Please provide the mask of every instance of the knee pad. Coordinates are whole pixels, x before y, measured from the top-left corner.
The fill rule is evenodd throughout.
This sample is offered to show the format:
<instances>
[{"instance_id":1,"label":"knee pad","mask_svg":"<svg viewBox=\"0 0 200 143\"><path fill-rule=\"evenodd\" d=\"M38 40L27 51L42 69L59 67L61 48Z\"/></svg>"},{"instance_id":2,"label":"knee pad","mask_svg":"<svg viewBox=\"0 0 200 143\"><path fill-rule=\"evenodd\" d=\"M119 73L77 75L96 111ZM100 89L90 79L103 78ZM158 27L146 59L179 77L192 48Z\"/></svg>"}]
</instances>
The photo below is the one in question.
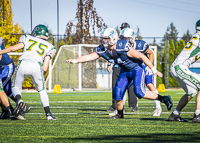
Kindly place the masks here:
<instances>
[{"instance_id":1,"label":"knee pad","mask_svg":"<svg viewBox=\"0 0 200 143\"><path fill-rule=\"evenodd\" d=\"M118 100L123 100L123 98L125 90L123 91L124 90L115 86L113 90L113 99Z\"/></svg>"}]
</instances>

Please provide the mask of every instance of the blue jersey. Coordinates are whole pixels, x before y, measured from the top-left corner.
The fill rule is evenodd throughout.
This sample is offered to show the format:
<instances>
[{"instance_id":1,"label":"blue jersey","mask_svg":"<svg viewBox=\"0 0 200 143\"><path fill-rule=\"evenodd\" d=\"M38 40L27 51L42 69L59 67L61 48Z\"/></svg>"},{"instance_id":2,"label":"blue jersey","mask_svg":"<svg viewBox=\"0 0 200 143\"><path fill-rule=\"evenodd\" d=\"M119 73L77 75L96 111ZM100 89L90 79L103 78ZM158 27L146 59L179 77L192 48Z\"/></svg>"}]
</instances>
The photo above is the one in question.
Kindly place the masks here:
<instances>
[{"instance_id":1,"label":"blue jersey","mask_svg":"<svg viewBox=\"0 0 200 143\"><path fill-rule=\"evenodd\" d=\"M149 46L145 41L141 40L135 40L133 48L136 49L136 50L141 52L145 54L149 48Z\"/></svg>"},{"instance_id":2,"label":"blue jersey","mask_svg":"<svg viewBox=\"0 0 200 143\"><path fill-rule=\"evenodd\" d=\"M9 64L12 63L12 59L7 55L9 54L2 54L2 59L0 61L0 66L4 66ZM5 49L4 44L3 42L1 46L0 44L0 50L1 50Z\"/></svg>"},{"instance_id":3,"label":"blue jersey","mask_svg":"<svg viewBox=\"0 0 200 143\"><path fill-rule=\"evenodd\" d=\"M146 53L149 48L149 46L145 41L141 40L135 40L133 48L142 53L146 55L147 57L147 54ZM141 64L144 62L142 60L136 59L133 58L133 61L137 63Z\"/></svg>"},{"instance_id":4,"label":"blue jersey","mask_svg":"<svg viewBox=\"0 0 200 143\"><path fill-rule=\"evenodd\" d=\"M118 42L117 42L115 47L112 53L111 53L109 49L108 49L102 45L98 46L95 51L99 56L104 58L105 59L109 62L113 64L118 64L121 68L130 70L136 67L137 65L138 67L138 63L133 61L133 58L131 58L127 56L127 52L130 50L131 46L126 40L118 40Z\"/></svg>"}]
</instances>

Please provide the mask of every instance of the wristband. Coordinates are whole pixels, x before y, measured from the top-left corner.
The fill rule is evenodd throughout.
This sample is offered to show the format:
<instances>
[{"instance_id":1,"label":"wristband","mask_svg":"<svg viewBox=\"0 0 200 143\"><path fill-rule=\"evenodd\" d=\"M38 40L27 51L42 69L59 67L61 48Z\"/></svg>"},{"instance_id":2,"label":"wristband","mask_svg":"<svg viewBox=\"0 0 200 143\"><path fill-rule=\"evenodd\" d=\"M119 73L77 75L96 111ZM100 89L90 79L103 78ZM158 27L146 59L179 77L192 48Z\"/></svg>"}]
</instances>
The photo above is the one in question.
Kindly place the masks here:
<instances>
[{"instance_id":1,"label":"wristband","mask_svg":"<svg viewBox=\"0 0 200 143\"><path fill-rule=\"evenodd\" d=\"M157 72L156 68L154 67L151 68L151 69L154 74Z\"/></svg>"},{"instance_id":2,"label":"wristband","mask_svg":"<svg viewBox=\"0 0 200 143\"><path fill-rule=\"evenodd\" d=\"M78 63L77 62L77 60L73 59L72 62L74 64Z\"/></svg>"}]
</instances>

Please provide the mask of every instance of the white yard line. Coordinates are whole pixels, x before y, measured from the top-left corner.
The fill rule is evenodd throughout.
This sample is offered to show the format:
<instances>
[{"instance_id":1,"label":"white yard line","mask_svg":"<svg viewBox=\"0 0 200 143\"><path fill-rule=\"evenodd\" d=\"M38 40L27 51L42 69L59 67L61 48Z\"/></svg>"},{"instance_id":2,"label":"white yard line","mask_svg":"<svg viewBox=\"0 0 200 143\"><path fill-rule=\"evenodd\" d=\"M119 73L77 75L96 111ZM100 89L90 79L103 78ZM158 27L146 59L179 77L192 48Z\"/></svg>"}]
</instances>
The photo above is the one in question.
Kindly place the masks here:
<instances>
[{"instance_id":1,"label":"white yard line","mask_svg":"<svg viewBox=\"0 0 200 143\"><path fill-rule=\"evenodd\" d=\"M71 114L71 115L76 114L98 114L105 115L109 115L109 113L108 112L102 113L95 112L97 113L93 112L94 113L85 113L81 112L83 113L53 113L54 114L63 115L61 114L66 114L70 115ZM146 115L149 114L153 114L153 112L125 112L125 115L138 114L142 114ZM194 114L194 112L181 112L181 114ZM44 113L25 113L28 114L36 114L34 115L41 114L46 114ZM172 112L163 112L160 114L169 114Z\"/></svg>"}]
</instances>

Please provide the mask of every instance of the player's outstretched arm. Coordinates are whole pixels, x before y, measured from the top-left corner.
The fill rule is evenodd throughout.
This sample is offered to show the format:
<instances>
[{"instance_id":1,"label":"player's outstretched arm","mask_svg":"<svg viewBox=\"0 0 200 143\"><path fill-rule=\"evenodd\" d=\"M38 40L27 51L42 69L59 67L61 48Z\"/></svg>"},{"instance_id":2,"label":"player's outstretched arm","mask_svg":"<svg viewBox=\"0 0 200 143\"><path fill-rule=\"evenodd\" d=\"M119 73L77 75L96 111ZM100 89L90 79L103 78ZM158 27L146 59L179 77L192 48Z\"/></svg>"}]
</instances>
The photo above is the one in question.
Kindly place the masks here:
<instances>
[{"instance_id":1,"label":"player's outstretched arm","mask_svg":"<svg viewBox=\"0 0 200 143\"><path fill-rule=\"evenodd\" d=\"M0 55L7 53L16 51L23 48L24 46L24 44L23 43L19 43L15 45L14 45L0 51Z\"/></svg>"},{"instance_id":2,"label":"player's outstretched arm","mask_svg":"<svg viewBox=\"0 0 200 143\"><path fill-rule=\"evenodd\" d=\"M95 60L99 58L99 55L95 52L92 53L87 55L85 55L80 57L76 59L70 59L65 61L69 63L75 63L73 64L77 63L81 63L89 61L91 61Z\"/></svg>"},{"instance_id":3,"label":"player's outstretched arm","mask_svg":"<svg viewBox=\"0 0 200 143\"><path fill-rule=\"evenodd\" d=\"M163 75L162 73L156 70L152 63L145 55L138 51L132 48L127 52L127 56L132 57L138 59L140 59L151 69L154 74L159 76L160 77L164 76Z\"/></svg>"}]
</instances>

